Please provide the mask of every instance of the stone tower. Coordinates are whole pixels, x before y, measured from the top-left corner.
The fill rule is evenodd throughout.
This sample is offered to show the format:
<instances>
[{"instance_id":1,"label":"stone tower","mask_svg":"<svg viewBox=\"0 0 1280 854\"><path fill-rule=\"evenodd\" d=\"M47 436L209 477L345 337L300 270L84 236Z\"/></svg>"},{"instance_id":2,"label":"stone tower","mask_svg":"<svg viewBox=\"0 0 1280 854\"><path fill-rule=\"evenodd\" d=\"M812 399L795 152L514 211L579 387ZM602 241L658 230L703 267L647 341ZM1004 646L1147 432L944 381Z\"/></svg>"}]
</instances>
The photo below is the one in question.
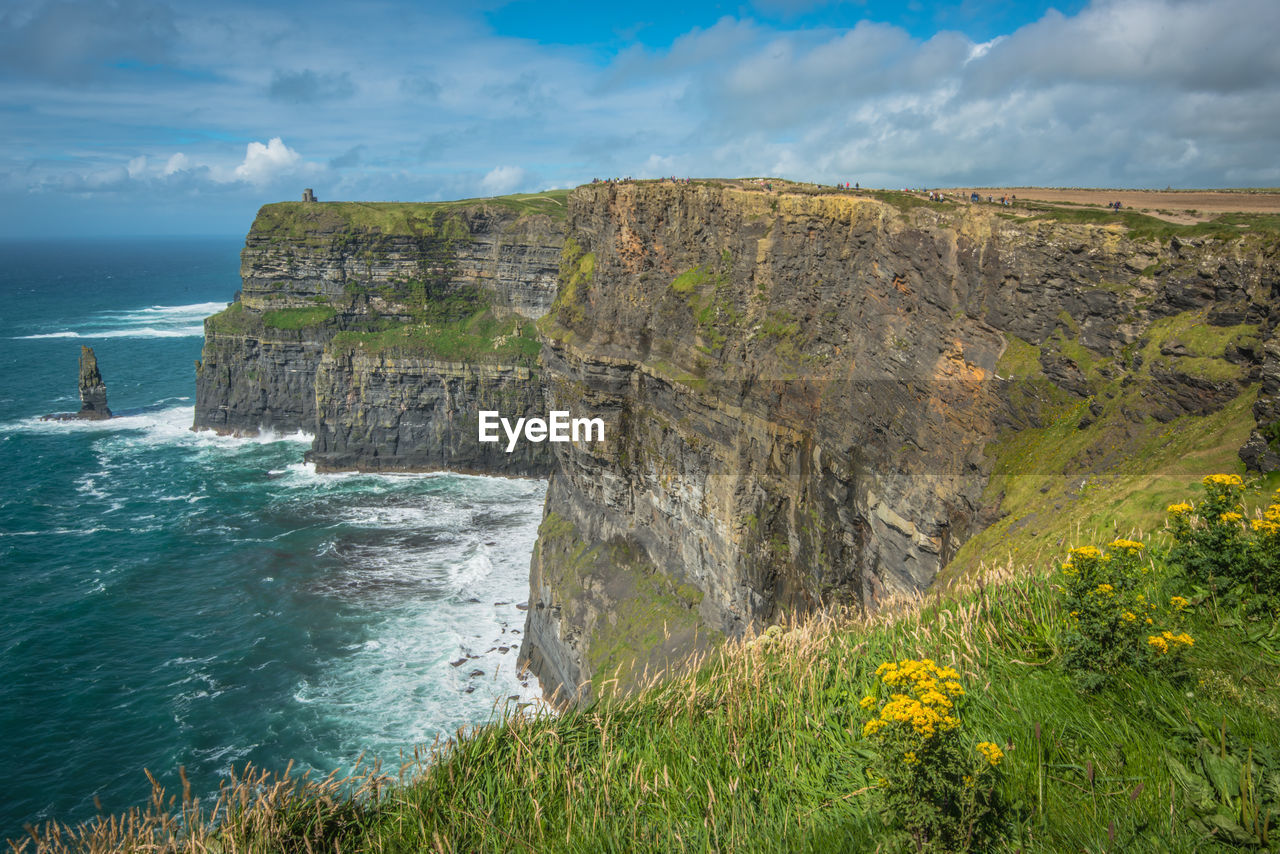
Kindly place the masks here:
<instances>
[{"instance_id":1,"label":"stone tower","mask_svg":"<svg viewBox=\"0 0 1280 854\"><path fill-rule=\"evenodd\" d=\"M302 197L302 202L316 202L317 200L313 192L312 188L305 188Z\"/></svg>"}]
</instances>

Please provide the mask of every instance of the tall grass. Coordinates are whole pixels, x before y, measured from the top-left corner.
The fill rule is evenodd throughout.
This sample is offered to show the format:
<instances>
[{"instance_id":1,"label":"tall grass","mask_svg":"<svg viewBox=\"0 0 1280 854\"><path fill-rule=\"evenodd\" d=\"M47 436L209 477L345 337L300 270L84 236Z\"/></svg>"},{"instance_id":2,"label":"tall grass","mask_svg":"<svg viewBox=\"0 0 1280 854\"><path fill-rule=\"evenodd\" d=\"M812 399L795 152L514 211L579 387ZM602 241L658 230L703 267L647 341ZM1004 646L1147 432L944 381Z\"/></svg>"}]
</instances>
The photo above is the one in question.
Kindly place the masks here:
<instances>
[{"instance_id":1,"label":"tall grass","mask_svg":"<svg viewBox=\"0 0 1280 854\"><path fill-rule=\"evenodd\" d=\"M18 850L362 851L874 851L886 837L867 772L872 745L862 738L857 706L882 661L926 656L959 669L968 693L962 715L966 730L1003 748L1004 851L1202 851L1222 844L1193 818L1191 789L1172 770L1171 759L1188 768L1208 740L1227 756L1263 756L1280 741L1280 653L1259 629L1204 603L1190 616L1192 681L1183 684L1154 673L1126 671L1099 693L1082 695L1059 665L1060 603L1048 580L1007 566L962 589L899 601L873 617L838 612L790 624L767 642L730 642L672 679L656 679L629 698L607 694L587 707L509 715L425 754L399 784L371 774L357 780L297 784L263 775L231 782L223 789L226 805L199 811L183 803L177 816L162 798L127 818L80 828L45 829ZM1247 811L1247 805L1232 801L1221 808Z\"/></svg>"}]
</instances>

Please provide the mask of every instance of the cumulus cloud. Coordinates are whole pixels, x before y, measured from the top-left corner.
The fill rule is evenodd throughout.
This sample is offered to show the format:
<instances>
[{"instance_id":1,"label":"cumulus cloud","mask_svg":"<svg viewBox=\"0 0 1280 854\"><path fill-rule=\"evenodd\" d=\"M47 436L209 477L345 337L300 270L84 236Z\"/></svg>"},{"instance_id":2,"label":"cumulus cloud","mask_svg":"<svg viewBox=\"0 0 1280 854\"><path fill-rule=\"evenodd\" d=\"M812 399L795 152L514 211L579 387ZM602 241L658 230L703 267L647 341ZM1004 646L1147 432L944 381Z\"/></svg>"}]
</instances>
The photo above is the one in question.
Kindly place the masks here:
<instances>
[{"instance_id":1,"label":"cumulus cloud","mask_svg":"<svg viewBox=\"0 0 1280 854\"><path fill-rule=\"evenodd\" d=\"M255 141L248 144L244 161L233 170L236 177L252 184L264 184L296 170L302 159L299 153L285 145L280 137L272 137L266 145Z\"/></svg>"},{"instance_id":2,"label":"cumulus cloud","mask_svg":"<svg viewBox=\"0 0 1280 854\"><path fill-rule=\"evenodd\" d=\"M1273 141L1280 137L1280 54L1271 43L1280 26L1280 1L1259 0L1093 0L1073 15L1049 11L1030 24L1000 28L994 2L967 3L989 27L975 33L931 29L923 12L903 12L898 25L876 17L883 4L846 3L841 11L864 11L867 19L849 28L807 26L817 0L749 0L734 14L690 29L664 47L647 41L610 54L596 46L550 44L499 35L475 9L396 3L360 7L357 21L347 7L323 3L305 17L246 0L164 6L157 0L11 0L0 8L0 191L133 199L132 211L155 199L200 198L188 213L196 221L213 214L213 198L225 199L226 218L311 184L326 198L425 200L505 193L614 175L765 175L879 186L1021 183L1127 186L1273 186L1280 182ZM25 226L20 214L0 215L0 228ZM274 135L285 129L311 160ZM24 198L11 197L0 211L23 211ZM80 201L66 209L100 221ZM280 68L261 66L263 55L279 57Z\"/></svg>"},{"instance_id":3,"label":"cumulus cloud","mask_svg":"<svg viewBox=\"0 0 1280 854\"><path fill-rule=\"evenodd\" d=\"M486 194L493 195L500 195L514 192L526 182L526 173L522 168L515 166L498 166L487 173L481 181L481 187Z\"/></svg>"}]
</instances>

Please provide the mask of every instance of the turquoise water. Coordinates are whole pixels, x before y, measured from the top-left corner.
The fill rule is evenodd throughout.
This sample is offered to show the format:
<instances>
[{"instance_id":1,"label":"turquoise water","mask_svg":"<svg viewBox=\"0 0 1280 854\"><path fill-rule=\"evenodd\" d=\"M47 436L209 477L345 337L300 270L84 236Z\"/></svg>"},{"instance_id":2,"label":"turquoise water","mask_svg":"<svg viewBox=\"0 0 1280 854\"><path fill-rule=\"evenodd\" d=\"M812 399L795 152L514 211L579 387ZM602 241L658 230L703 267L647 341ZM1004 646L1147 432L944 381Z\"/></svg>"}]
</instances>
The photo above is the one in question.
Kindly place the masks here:
<instances>
[{"instance_id":1,"label":"turquoise water","mask_svg":"<svg viewBox=\"0 0 1280 854\"><path fill-rule=\"evenodd\" d=\"M0 781L0 838L16 837L25 823L91 818L96 796L109 814L143 802L149 793L143 767L175 786L181 764L198 792L212 792L230 767L349 769L361 753L394 766L413 746L490 718L496 703L536 697L536 682L523 683L515 672L529 562L546 484L539 481L454 476L318 475L301 460L309 442L303 435L240 440L189 431L202 318L230 301L238 286L238 239L0 244ZM94 346L116 420L94 423L42 422L39 414L76 410L79 345Z\"/></svg>"}]
</instances>

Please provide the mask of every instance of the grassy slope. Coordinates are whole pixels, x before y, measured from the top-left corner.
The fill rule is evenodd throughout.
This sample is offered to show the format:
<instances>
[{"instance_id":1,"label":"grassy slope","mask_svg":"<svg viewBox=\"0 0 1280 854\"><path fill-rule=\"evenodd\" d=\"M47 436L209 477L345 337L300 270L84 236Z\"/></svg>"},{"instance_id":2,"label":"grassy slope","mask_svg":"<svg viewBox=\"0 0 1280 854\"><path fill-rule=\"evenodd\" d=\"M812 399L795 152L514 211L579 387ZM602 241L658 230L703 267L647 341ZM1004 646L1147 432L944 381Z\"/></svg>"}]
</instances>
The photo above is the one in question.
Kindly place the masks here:
<instances>
[{"instance_id":1,"label":"grassy slope","mask_svg":"<svg viewBox=\"0 0 1280 854\"><path fill-rule=\"evenodd\" d=\"M569 190L552 190L548 192L440 202L323 202L319 203L285 202L270 204L261 208L254 226L254 232L302 237L308 232L340 232L346 230L378 231L384 234L403 234L436 233L451 219L450 215L468 208L485 206L505 209L522 216L545 215L558 219L565 219Z\"/></svg>"},{"instance_id":2,"label":"grassy slope","mask_svg":"<svg viewBox=\"0 0 1280 854\"><path fill-rule=\"evenodd\" d=\"M1009 381L1009 394L1022 423L1006 430L986 451L994 466L984 503L999 507L1004 517L968 541L940 578L945 583L974 572L981 563L1033 565L1079 541L1083 534L1111 537L1153 531L1163 523L1164 508L1192 490L1205 472L1244 472L1236 450L1247 441L1253 422L1251 410L1257 387L1248 388L1218 412L1205 416L1185 415L1163 424L1150 415L1160 396L1150 370L1160 367L1211 380L1239 380L1244 369L1221 358L1229 344L1255 340L1255 326L1212 327L1205 323L1204 312L1190 311L1155 322L1144 338L1145 344L1115 361L1099 358L1060 333L1041 349L1011 336L996 373ZM1074 360L1097 393L1088 399L1079 399L1057 388L1045 377L1040 361L1042 349ZM1189 356L1162 357L1161 347L1176 342L1185 346ZM1100 413L1082 430L1091 402L1101 407ZM1141 367L1132 368L1132 357L1140 356Z\"/></svg>"},{"instance_id":3,"label":"grassy slope","mask_svg":"<svg viewBox=\"0 0 1280 854\"><path fill-rule=\"evenodd\" d=\"M1178 685L1156 674L1132 673L1098 696L1081 696L1053 661L1061 615L1044 580L1023 578L871 624L814 623L788 635L770 653L728 646L695 674L657 687L630 701L608 701L563 715L480 729L454 749L425 778L402 790L386 807L371 814L354 847L371 850L692 850L778 851L873 850L884 832L866 800L868 744L862 738L857 699L867 693L879 662L926 655L954 665L963 672L970 700L962 715L968 733L1006 748L1004 795L1013 806L1007 828L1010 850L1203 850L1204 835L1186 825L1186 791L1174 781L1167 756L1191 766L1201 738L1222 742L1233 757L1280 741L1280 704L1269 689L1280 676L1275 640L1250 643L1247 628L1226 626L1204 605L1187 627L1198 640L1191 661L1204 684Z\"/></svg>"},{"instance_id":4,"label":"grassy slope","mask_svg":"<svg viewBox=\"0 0 1280 854\"><path fill-rule=\"evenodd\" d=\"M513 316L499 318L486 308L482 307L473 314L460 320L445 320L413 323L371 332L349 331L338 332L329 348L336 352L352 351L372 355L420 357L475 363L496 363L535 366L540 348L535 323Z\"/></svg>"},{"instance_id":5,"label":"grassy slope","mask_svg":"<svg viewBox=\"0 0 1280 854\"><path fill-rule=\"evenodd\" d=\"M1005 751L1001 789L1008 808L1001 851L1203 851L1228 849L1190 822L1193 801L1212 789L1203 772L1181 779L1171 760L1194 770L1202 753L1255 763L1280 799L1280 696L1280 631L1274 622L1251 623L1198 602L1185 627L1197 640L1188 658L1192 676L1182 683L1151 672L1130 672L1097 695L1081 695L1057 662L1063 617L1051 586L1040 573L1006 572L962 593L905 604L897 613L870 620L830 618L805 624L764 645L728 644L692 672L623 700L609 698L559 716L519 717L470 731L409 783L376 787L366 778L359 806L313 787L302 799L259 785L258 802L224 822L212 850L305 850L304 838L339 851L872 851L885 837L865 772L871 754L856 701L872 687L875 668L883 661L926 656L957 667L969 692L960 713L967 738L994 741ZM1225 812L1241 813L1240 799L1210 794Z\"/></svg>"}]
</instances>

